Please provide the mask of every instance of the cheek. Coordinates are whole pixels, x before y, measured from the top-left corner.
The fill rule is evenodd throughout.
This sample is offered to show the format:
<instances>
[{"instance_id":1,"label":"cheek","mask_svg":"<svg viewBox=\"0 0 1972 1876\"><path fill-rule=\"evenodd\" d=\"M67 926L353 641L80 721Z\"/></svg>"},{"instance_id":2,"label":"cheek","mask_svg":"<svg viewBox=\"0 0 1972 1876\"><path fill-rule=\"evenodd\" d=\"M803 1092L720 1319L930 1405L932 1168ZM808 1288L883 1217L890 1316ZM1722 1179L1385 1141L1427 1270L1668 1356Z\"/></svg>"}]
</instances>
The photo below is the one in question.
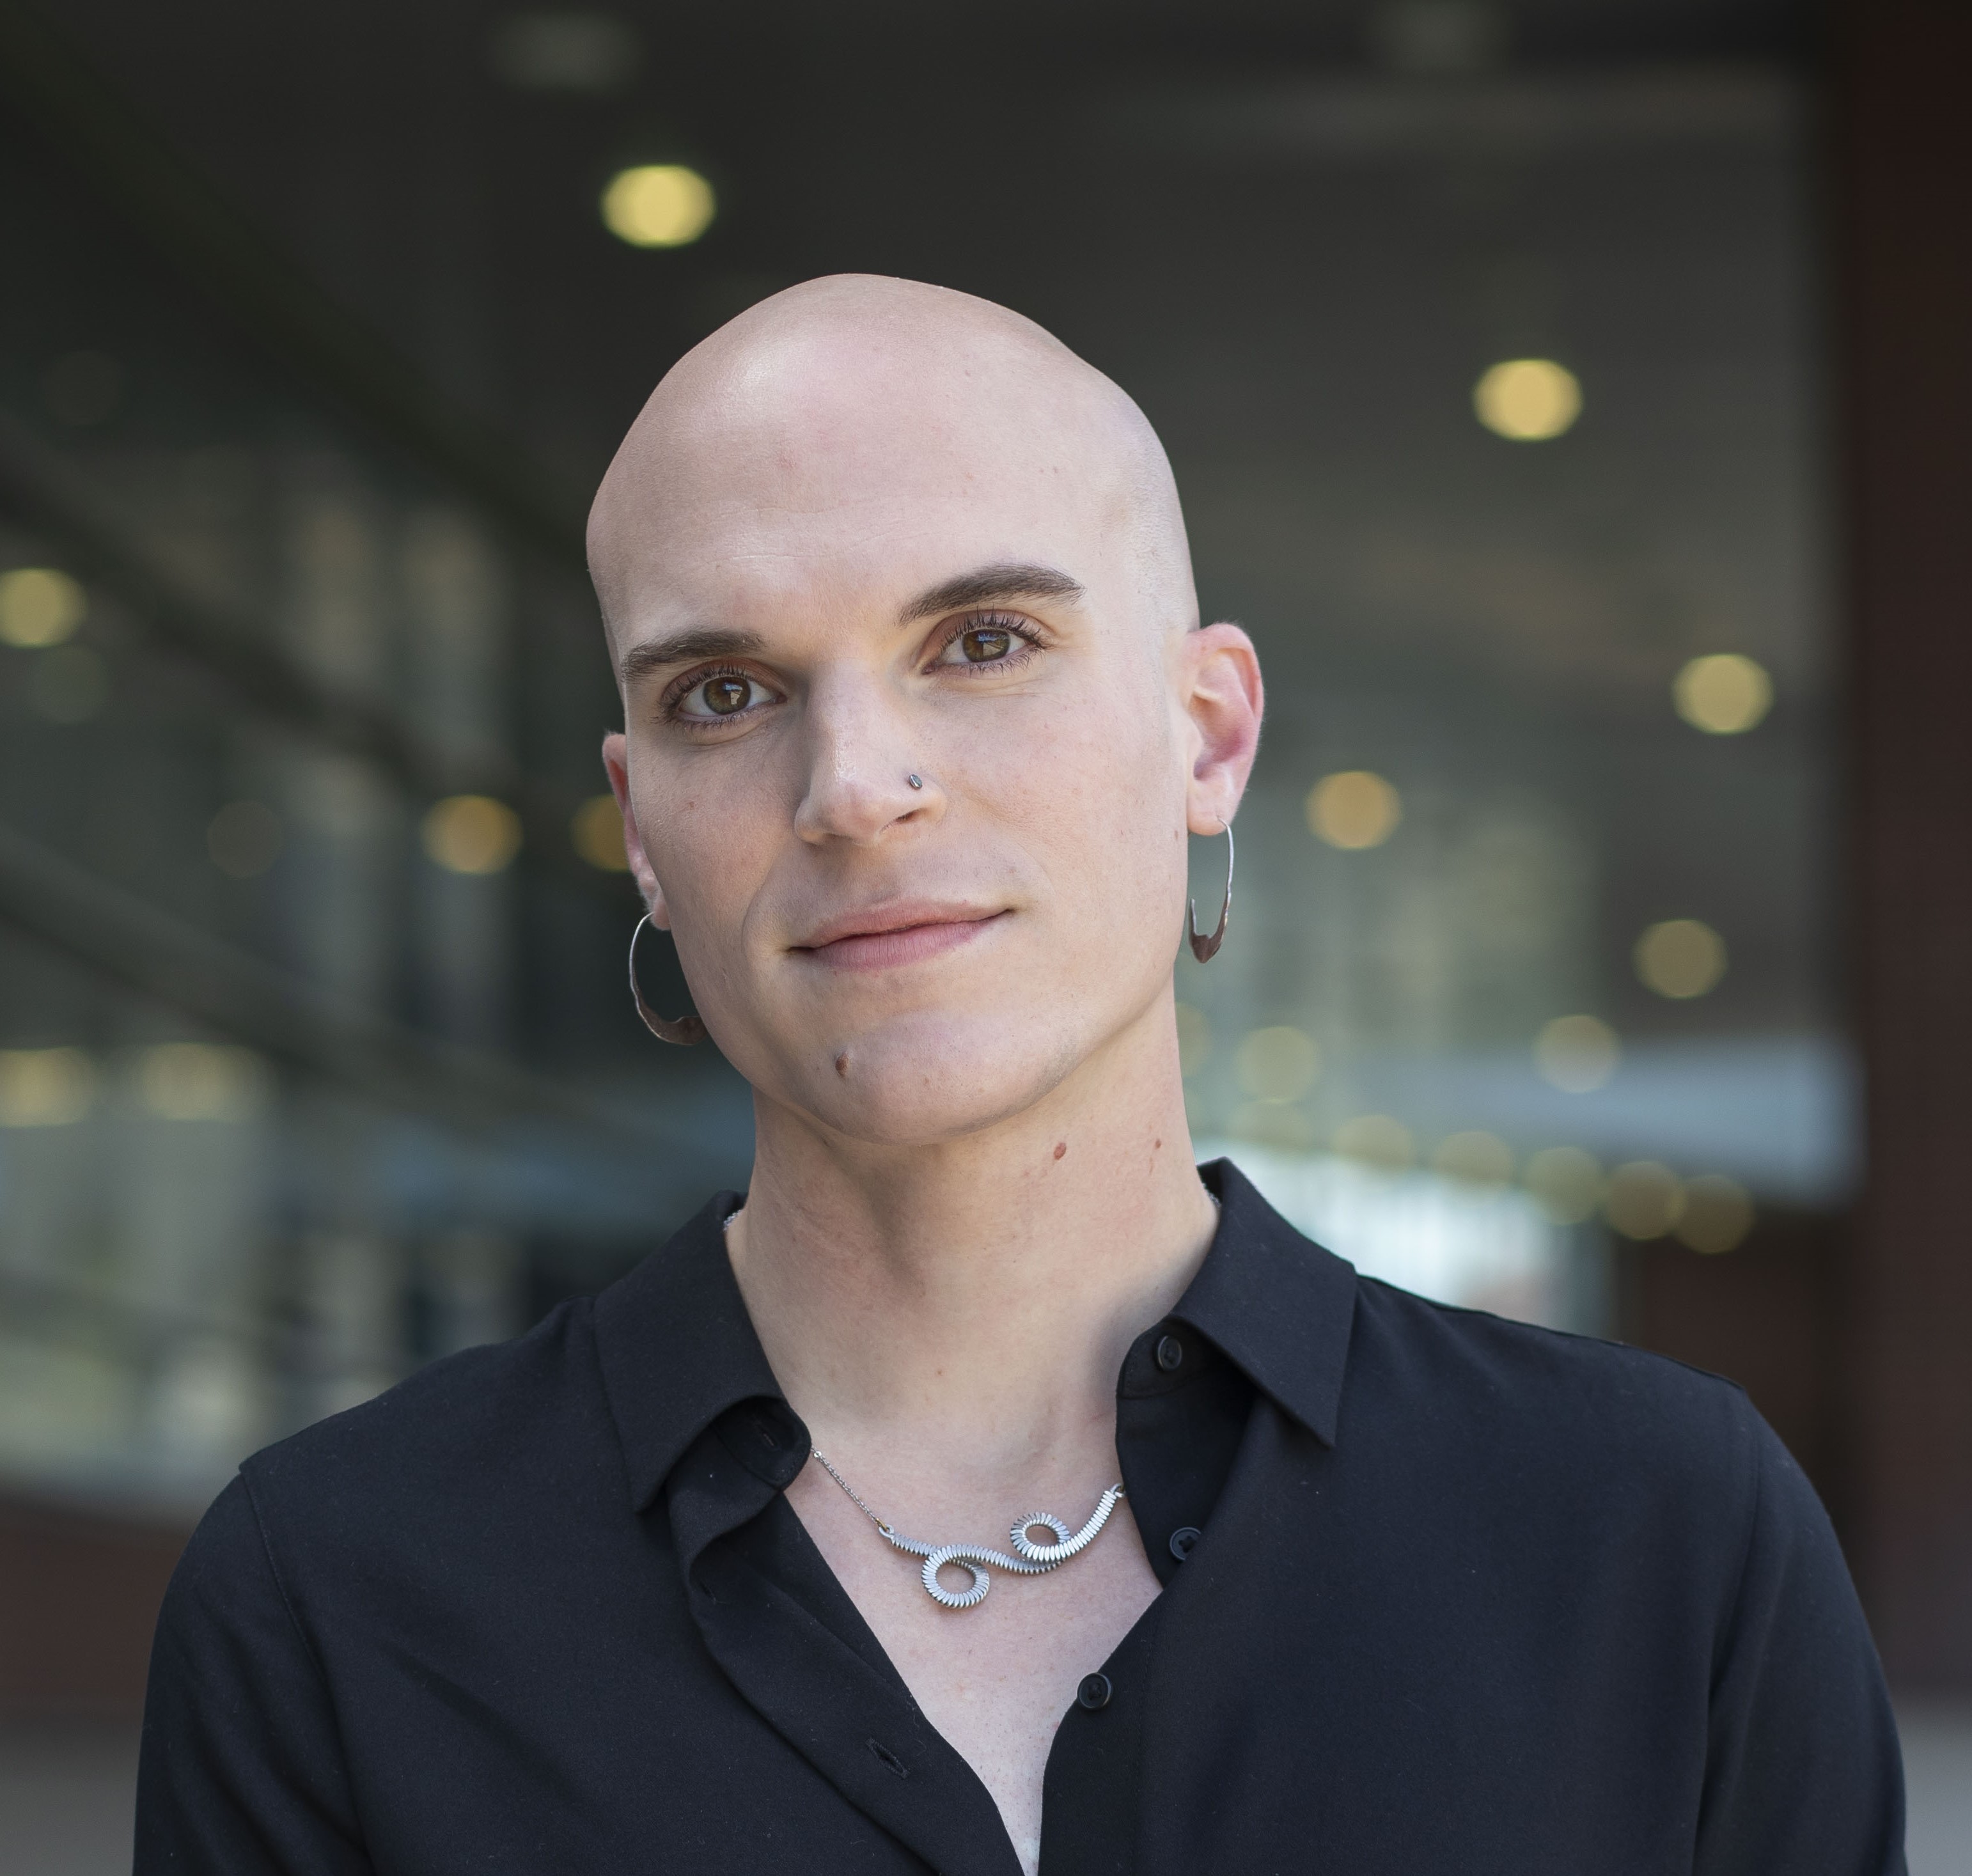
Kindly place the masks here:
<instances>
[{"instance_id":1,"label":"cheek","mask_svg":"<svg viewBox=\"0 0 1972 1876\"><path fill-rule=\"evenodd\" d=\"M658 879L681 943L700 931L717 933L737 923L772 852L772 837L742 788L735 789L726 777L698 779L694 786L680 786L662 773L632 777L632 794L639 835Z\"/></svg>"},{"instance_id":2,"label":"cheek","mask_svg":"<svg viewBox=\"0 0 1972 1876\"><path fill-rule=\"evenodd\" d=\"M1181 893L1184 870L1184 776L1162 693L1139 680L1134 687L1112 682L1098 686L1095 697L1066 697L979 735L968 752L966 781L992 813L1018 830L1022 843L1040 860L1068 916L1111 923L1124 909Z\"/></svg>"}]
</instances>

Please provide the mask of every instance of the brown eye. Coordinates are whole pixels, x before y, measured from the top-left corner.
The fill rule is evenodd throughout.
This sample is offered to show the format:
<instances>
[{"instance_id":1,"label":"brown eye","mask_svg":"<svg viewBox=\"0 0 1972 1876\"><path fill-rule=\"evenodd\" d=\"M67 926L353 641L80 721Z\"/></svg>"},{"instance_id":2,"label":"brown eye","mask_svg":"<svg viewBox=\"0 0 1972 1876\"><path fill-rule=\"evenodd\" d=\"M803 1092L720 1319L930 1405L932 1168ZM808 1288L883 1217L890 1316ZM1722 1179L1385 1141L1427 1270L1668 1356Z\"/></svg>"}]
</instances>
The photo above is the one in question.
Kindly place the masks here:
<instances>
[{"instance_id":1,"label":"brown eye","mask_svg":"<svg viewBox=\"0 0 1972 1876\"><path fill-rule=\"evenodd\" d=\"M971 628L961 635L959 643L963 657L967 661L975 664L998 661L1007 657L1013 644L1013 634L1004 628L983 627Z\"/></svg>"},{"instance_id":2,"label":"brown eye","mask_svg":"<svg viewBox=\"0 0 1972 1876\"><path fill-rule=\"evenodd\" d=\"M715 672L700 678L678 696L671 710L677 719L703 726L709 723L749 716L779 700L775 693L760 680L740 672Z\"/></svg>"}]
</instances>

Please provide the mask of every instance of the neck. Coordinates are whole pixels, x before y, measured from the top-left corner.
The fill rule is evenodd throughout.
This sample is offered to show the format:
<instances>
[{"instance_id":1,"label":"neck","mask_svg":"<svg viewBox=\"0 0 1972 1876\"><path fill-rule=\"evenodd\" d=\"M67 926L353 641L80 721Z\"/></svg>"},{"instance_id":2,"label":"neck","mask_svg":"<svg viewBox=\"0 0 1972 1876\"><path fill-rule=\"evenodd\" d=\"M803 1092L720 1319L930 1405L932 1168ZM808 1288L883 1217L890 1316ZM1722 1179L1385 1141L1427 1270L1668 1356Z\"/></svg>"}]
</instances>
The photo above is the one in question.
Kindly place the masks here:
<instances>
[{"instance_id":1,"label":"neck","mask_svg":"<svg viewBox=\"0 0 1972 1876\"><path fill-rule=\"evenodd\" d=\"M807 1117L758 1098L756 1158L746 1206L728 1229L728 1246L742 1291L775 1375L823 1450L847 1463L883 1465L909 1451L912 1468L932 1463L983 1485L1112 1465L1115 1377L1131 1340L1174 1305L1210 1246L1216 1213L1193 1166L1168 997L1031 1109L977 1134L926 1147L872 1148L822 1133Z\"/></svg>"}]
</instances>

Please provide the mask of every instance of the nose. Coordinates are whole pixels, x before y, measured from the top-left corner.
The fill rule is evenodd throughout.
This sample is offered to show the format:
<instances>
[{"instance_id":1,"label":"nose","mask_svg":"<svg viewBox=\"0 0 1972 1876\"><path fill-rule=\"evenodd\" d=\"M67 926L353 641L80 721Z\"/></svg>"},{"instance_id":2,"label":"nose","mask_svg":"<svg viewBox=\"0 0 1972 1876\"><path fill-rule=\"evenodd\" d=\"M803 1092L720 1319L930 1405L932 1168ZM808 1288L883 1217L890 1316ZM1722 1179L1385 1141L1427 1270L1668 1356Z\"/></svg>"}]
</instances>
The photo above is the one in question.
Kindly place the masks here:
<instances>
[{"instance_id":1,"label":"nose","mask_svg":"<svg viewBox=\"0 0 1972 1876\"><path fill-rule=\"evenodd\" d=\"M810 688L804 719L806 768L805 791L795 817L795 830L802 840L818 845L839 840L864 846L877 842L902 823L929 824L942 816L945 797L934 775L926 772L922 750L913 749L905 705L878 677L837 669L819 674Z\"/></svg>"}]
</instances>

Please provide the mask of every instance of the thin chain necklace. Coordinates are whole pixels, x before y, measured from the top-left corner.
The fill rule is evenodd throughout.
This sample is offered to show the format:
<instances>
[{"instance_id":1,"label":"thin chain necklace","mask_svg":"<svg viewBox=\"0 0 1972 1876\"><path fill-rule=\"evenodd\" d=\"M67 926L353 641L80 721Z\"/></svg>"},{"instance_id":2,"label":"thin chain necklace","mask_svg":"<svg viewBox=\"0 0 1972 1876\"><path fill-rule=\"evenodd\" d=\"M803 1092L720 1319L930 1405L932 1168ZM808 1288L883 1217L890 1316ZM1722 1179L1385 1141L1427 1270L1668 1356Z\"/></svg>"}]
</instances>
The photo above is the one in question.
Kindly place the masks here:
<instances>
[{"instance_id":1,"label":"thin chain necklace","mask_svg":"<svg viewBox=\"0 0 1972 1876\"><path fill-rule=\"evenodd\" d=\"M970 1610L984 1600L992 1585L985 1564L1027 1576L1049 1573L1082 1552L1101 1532L1115 1505L1127 1496L1120 1482L1105 1491L1090 1518L1080 1531L1071 1534L1067 1524L1050 1513L1038 1512L1018 1519L1010 1531L1014 1556L987 1548L959 1545L930 1545L903 1537L874 1513L824 1455L811 1446L811 1454L890 1544L899 1551L924 1559L921 1577L926 1593L942 1607L956 1610ZM955 1564L969 1572L969 1585L962 1592L948 1591L938 1581L939 1571L947 1564ZM1053 1532L1057 1541L1050 1545L1033 1545L1027 1533L1036 1525Z\"/></svg>"}]
</instances>

